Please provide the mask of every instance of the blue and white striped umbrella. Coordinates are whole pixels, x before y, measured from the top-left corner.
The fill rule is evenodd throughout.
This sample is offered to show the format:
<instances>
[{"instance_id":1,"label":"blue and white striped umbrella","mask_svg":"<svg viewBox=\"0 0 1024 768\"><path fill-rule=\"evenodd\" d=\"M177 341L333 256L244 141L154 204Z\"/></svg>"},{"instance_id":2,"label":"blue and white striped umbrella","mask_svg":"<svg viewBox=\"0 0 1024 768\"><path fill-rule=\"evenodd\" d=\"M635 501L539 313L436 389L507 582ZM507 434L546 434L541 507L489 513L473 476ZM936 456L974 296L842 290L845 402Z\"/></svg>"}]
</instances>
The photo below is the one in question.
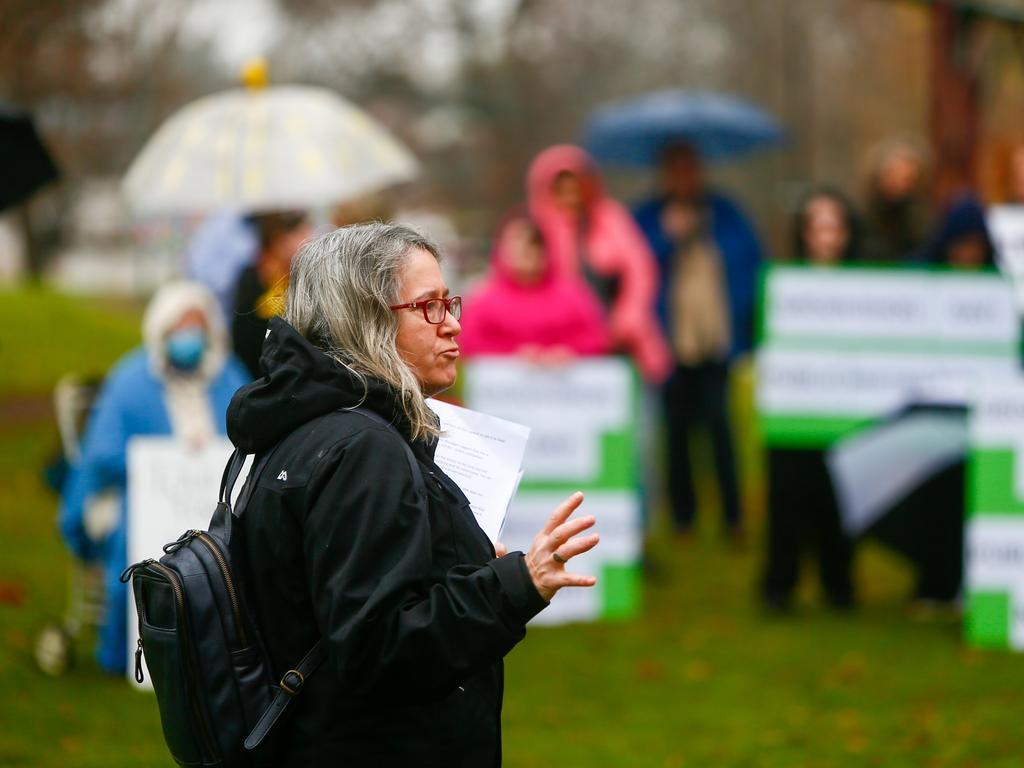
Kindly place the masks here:
<instances>
[{"instance_id":1,"label":"blue and white striped umbrella","mask_svg":"<svg viewBox=\"0 0 1024 768\"><path fill-rule=\"evenodd\" d=\"M129 203L139 214L174 215L229 209L251 212L308 208L353 199L414 178L419 166L411 153L365 112L327 89L305 86L278 86L263 88L239 88L201 98L173 114L150 139L130 166L122 185Z\"/></svg>"},{"instance_id":2,"label":"blue and white striped umbrella","mask_svg":"<svg viewBox=\"0 0 1024 768\"><path fill-rule=\"evenodd\" d=\"M677 89L654 92L637 98L604 106L593 113L585 130L584 146L601 164L647 168L656 165L662 150L674 144L684 143L691 146L705 159L713 162L737 157L781 143L785 134L777 120L750 102L717 93Z\"/></svg>"}]
</instances>

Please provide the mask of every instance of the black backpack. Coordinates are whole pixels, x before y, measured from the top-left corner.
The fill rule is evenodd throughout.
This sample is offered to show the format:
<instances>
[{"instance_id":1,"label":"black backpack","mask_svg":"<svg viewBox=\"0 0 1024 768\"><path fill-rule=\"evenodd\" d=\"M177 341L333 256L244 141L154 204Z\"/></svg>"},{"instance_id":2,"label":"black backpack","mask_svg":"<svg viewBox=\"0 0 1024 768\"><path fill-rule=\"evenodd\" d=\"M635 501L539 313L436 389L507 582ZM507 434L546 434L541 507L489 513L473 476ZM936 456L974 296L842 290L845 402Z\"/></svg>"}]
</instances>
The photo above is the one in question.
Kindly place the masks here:
<instances>
[{"instance_id":1,"label":"black backpack","mask_svg":"<svg viewBox=\"0 0 1024 768\"><path fill-rule=\"evenodd\" d=\"M180 766L232 768L272 762L272 745L258 749L292 699L327 655L324 643L319 640L300 662L275 683L271 674L272 667L254 621L246 608L241 549L237 532L232 536L233 522L241 516L272 450L254 466L232 511L231 492L247 456L236 448L224 470L219 499L208 531L190 530L163 548L164 554L159 560L147 559L128 567L121 576L122 583L131 580L139 619L139 639L135 657L135 680L143 682L141 661L144 654L158 702L164 738L174 759ZM419 496L424 489L422 472L408 444L402 438ZM396 431L394 426L372 411L357 407L358 412Z\"/></svg>"}]
</instances>

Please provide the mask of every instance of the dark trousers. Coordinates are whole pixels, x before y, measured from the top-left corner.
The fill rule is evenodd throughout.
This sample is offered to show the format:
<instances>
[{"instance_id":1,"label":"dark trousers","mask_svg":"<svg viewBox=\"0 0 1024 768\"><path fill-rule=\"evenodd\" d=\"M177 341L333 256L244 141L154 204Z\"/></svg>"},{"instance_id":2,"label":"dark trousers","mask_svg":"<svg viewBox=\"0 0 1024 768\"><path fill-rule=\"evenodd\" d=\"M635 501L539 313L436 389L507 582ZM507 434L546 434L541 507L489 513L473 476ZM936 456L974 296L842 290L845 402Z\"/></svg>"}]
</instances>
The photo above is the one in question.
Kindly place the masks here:
<instances>
[{"instance_id":1,"label":"dark trousers","mask_svg":"<svg viewBox=\"0 0 1024 768\"><path fill-rule=\"evenodd\" d=\"M678 530L685 530L691 527L695 516L696 504L689 439L696 426L707 425L710 435L724 520L728 527L737 527L740 522L739 499L732 434L727 410L729 371L727 363L718 362L692 366L678 366L665 386L664 393L668 447L668 461L667 472L673 522Z\"/></svg>"},{"instance_id":2,"label":"dark trousers","mask_svg":"<svg viewBox=\"0 0 1024 768\"><path fill-rule=\"evenodd\" d=\"M821 450L785 449L770 449L768 453L768 552L762 587L765 599L782 604L789 600L798 580L800 555L805 546L816 551L821 582L825 594L833 604L845 606L852 602L851 568L853 549L851 541L842 530L831 479Z\"/></svg>"},{"instance_id":3,"label":"dark trousers","mask_svg":"<svg viewBox=\"0 0 1024 768\"><path fill-rule=\"evenodd\" d=\"M961 460L931 478L869 529L866 533L909 558L917 573L915 597L924 600L951 601L957 598L960 591L963 572L965 485L965 463Z\"/></svg>"}]
</instances>

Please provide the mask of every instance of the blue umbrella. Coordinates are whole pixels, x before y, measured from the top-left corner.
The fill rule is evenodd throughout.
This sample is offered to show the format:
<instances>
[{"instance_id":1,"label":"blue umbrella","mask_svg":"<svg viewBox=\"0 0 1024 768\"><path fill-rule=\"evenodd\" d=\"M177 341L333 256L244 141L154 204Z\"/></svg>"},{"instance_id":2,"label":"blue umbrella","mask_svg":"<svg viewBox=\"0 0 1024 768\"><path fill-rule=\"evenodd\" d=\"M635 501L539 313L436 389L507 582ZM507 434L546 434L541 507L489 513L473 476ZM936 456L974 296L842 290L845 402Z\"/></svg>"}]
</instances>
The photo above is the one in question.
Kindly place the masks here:
<instances>
[{"instance_id":1,"label":"blue umbrella","mask_svg":"<svg viewBox=\"0 0 1024 768\"><path fill-rule=\"evenodd\" d=\"M712 161L735 158L756 150L779 144L784 138L784 131L777 120L750 102L716 93L677 89L654 92L634 99L605 106L597 110L588 121L584 143L589 152L602 164L639 167L653 167L666 146L679 143L689 144L705 159Z\"/></svg>"}]
</instances>

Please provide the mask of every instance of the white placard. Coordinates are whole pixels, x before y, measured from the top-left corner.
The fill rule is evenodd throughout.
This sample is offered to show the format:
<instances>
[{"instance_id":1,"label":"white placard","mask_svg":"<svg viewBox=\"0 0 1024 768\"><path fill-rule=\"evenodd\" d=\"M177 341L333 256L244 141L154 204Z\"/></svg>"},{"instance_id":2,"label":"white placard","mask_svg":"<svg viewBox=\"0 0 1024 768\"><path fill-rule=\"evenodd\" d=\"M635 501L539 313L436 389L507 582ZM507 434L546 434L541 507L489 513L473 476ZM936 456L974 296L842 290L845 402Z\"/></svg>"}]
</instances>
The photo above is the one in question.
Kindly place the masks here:
<instances>
[{"instance_id":1,"label":"white placard","mask_svg":"<svg viewBox=\"0 0 1024 768\"><path fill-rule=\"evenodd\" d=\"M442 433L435 455L435 462L459 487L467 497L478 524L492 542L496 542L522 475L522 465L530 430L522 425L431 399L427 403L440 418Z\"/></svg>"},{"instance_id":2,"label":"white placard","mask_svg":"<svg viewBox=\"0 0 1024 768\"><path fill-rule=\"evenodd\" d=\"M600 577L603 565L636 563L640 559L642 549L639 499L637 493L626 491L592 491L587 494L582 506L573 516L592 514L598 520L593 530L601 533L601 540L595 549L572 559L567 567L571 572ZM510 551L528 551L534 537L542 528L553 511L565 498L565 494L543 492L523 491L514 498L502 539ZM559 591L550 605L534 619L532 623L549 625L577 621L589 621L600 617L602 608L600 585L593 588L567 588Z\"/></svg>"},{"instance_id":3,"label":"white placard","mask_svg":"<svg viewBox=\"0 0 1024 768\"><path fill-rule=\"evenodd\" d=\"M1010 609L1012 613L1010 620L1010 647L1016 650L1024 650L1024 582L1019 582L1014 588L1010 590Z\"/></svg>"},{"instance_id":4,"label":"white placard","mask_svg":"<svg viewBox=\"0 0 1024 768\"><path fill-rule=\"evenodd\" d=\"M600 433L581 427L563 430L553 428L549 421L547 428L539 429L533 434L524 459L524 475L534 481L562 481L567 479L581 482L595 478L601 471L601 448Z\"/></svg>"},{"instance_id":5,"label":"white placard","mask_svg":"<svg viewBox=\"0 0 1024 768\"><path fill-rule=\"evenodd\" d=\"M207 529L217 503L223 470L234 448L226 438L217 438L199 451L190 450L181 442L170 437L133 437L128 444L128 461L127 555L129 564L161 556L163 545L176 539L188 529ZM137 616L133 597L130 588L126 597L129 606L128 635L129 660L133 659L138 637ZM235 487L236 493L244 482L245 476L240 476ZM151 687L147 668L145 687ZM133 670L129 670L128 677L134 681Z\"/></svg>"},{"instance_id":6,"label":"white placard","mask_svg":"<svg viewBox=\"0 0 1024 768\"><path fill-rule=\"evenodd\" d=\"M977 446L983 448L1016 448L1024 438L1024 378L1014 371L1004 376L988 377L979 384L972 416L972 442Z\"/></svg>"},{"instance_id":7,"label":"white placard","mask_svg":"<svg viewBox=\"0 0 1024 768\"><path fill-rule=\"evenodd\" d=\"M1024 376L1017 373L1002 377L992 377L979 384L972 410L971 427L971 440L975 448L983 450L1008 450L1013 452L1013 485L1016 498L1024 500Z\"/></svg>"},{"instance_id":8,"label":"white placard","mask_svg":"<svg viewBox=\"0 0 1024 768\"><path fill-rule=\"evenodd\" d=\"M1017 337L1017 321L1010 282L997 275L981 274L932 273L924 271L876 270L840 270L775 267L770 274L764 327L766 338L819 338L833 340L883 339L888 343L899 341L1013 343Z\"/></svg>"},{"instance_id":9,"label":"white placard","mask_svg":"<svg viewBox=\"0 0 1024 768\"><path fill-rule=\"evenodd\" d=\"M1013 590L1024 586L1024 517L1012 516L985 515L971 520L966 525L966 583L970 592L992 590Z\"/></svg>"},{"instance_id":10,"label":"white placard","mask_svg":"<svg viewBox=\"0 0 1024 768\"><path fill-rule=\"evenodd\" d=\"M986 222L998 254L1001 263L1010 267L1011 271L1018 272L1024 272L1024 206L1013 204L993 206L989 208Z\"/></svg>"},{"instance_id":11,"label":"white placard","mask_svg":"<svg viewBox=\"0 0 1024 768\"><path fill-rule=\"evenodd\" d=\"M524 476L527 481L554 480L585 483L594 480L600 471L600 434L624 428L632 421L633 379L629 365L621 359L612 358L580 360L564 366L539 365L514 358L479 358L466 365L465 402L474 409L529 426L531 434L524 462Z\"/></svg>"},{"instance_id":12,"label":"white placard","mask_svg":"<svg viewBox=\"0 0 1024 768\"><path fill-rule=\"evenodd\" d=\"M977 382L991 378L1004 378L1016 372L1017 362L1009 357L974 355L941 355L901 352L833 351L768 347L757 354L757 402L759 410L763 415L780 414L873 417L892 412L910 401L918 401L941 382L950 400L968 401L973 396Z\"/></svg>"}]
</instances>

